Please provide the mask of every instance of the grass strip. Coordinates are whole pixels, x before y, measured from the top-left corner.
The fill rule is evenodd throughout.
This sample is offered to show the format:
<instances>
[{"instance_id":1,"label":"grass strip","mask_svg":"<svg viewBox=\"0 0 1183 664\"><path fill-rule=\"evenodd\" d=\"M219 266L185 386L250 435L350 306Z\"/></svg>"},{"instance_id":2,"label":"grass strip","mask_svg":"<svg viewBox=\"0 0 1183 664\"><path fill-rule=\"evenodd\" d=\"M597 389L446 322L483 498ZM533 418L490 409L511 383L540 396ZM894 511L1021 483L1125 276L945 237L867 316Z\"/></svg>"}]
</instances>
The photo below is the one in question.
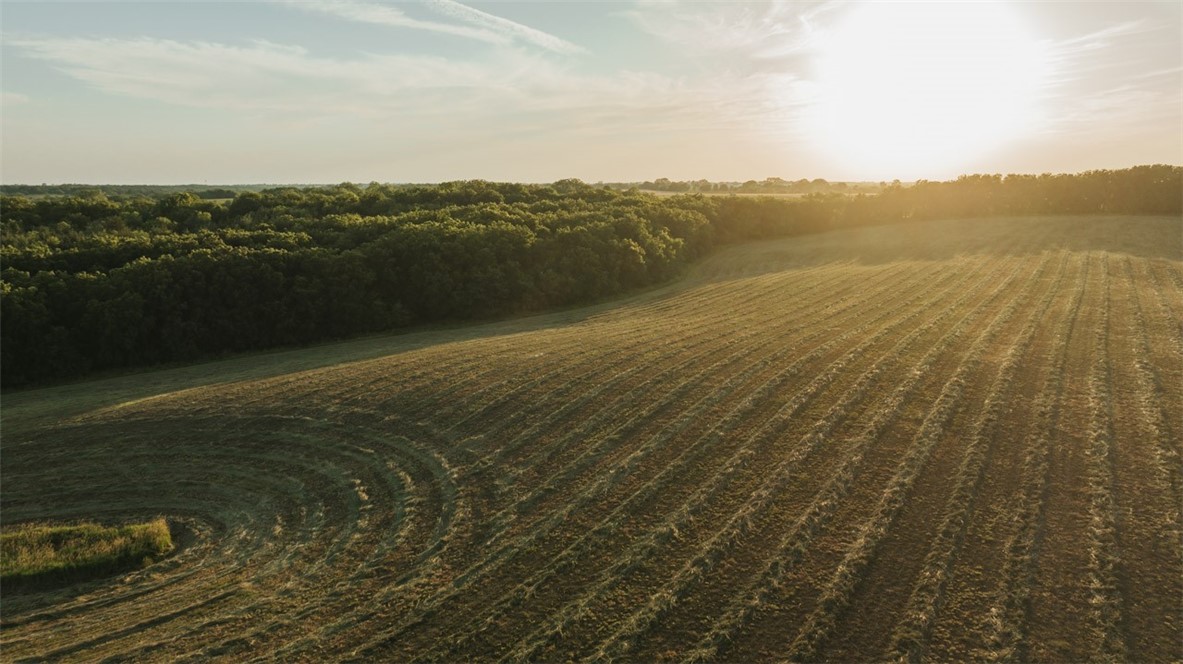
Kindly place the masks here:
<instances>
[{"instance_id":1,"label":"grass strip","mask_svg":"<svg viewBox=\"0 0 1183 664\"><path fill-rule=\"evenodd\" d=\"M111 526L88 523L71 525L23 524L0 533L0 581L5 591L51 586L74 582L143 567L173 550L173 545L168 525L163 517L148 522Z\"/></svg>"}]
</instances>

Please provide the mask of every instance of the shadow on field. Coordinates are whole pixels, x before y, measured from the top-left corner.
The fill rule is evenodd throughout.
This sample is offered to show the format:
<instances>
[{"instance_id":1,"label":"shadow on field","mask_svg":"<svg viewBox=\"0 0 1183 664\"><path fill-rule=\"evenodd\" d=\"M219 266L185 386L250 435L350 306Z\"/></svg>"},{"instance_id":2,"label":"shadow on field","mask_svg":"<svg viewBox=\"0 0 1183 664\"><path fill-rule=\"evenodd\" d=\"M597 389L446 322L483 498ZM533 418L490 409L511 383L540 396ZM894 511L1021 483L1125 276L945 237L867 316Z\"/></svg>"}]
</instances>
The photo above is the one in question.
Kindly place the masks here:
<instances>
[{"instance_id":1,"label":"shadow on field","mask_svg":"<svg viewBox=\"0 0 1183 664\"><path fill-rule=\"evenodd\" d=\"M437 326L289 349L255 352L233 357L177 367L149 367L139 371L108 377L91 377L65 384L6 392L2 396L3 423L5 438L55 424L81 414L105 408L126 405L184 390L270 378L344 364L367 361L440 345L573 325L626 304L652 300L683 287L680 281L644 290L624 298L593 305L493 322Z\"/></svg>"}]
</instances>

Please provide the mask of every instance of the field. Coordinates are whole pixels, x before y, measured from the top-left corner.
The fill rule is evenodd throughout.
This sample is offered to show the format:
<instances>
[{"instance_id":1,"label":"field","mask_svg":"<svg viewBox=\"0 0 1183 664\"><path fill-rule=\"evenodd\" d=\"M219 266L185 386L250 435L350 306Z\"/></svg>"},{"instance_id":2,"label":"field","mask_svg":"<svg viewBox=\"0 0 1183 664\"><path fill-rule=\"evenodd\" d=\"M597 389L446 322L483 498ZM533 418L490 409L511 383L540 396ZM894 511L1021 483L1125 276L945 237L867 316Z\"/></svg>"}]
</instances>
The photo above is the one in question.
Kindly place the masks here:
<instances>
[{"instance_id":1,"label":"field","mask_svg":"<svg viewBox=\"0 0 1183 664\"><path fill-rule=\"evenodd\" d=\"M743 245L718 253L678 283L613 304L482 326L421 332L4 395L2 512L6 525L27 521L168 518L177 535L175 555L122 577L4 598L0 637L5 659L195 661L213 657L230 659L446 661L677 660L1180 661L1183 657L1183 463L1183 223L1171 217L1062 217L913 223Z\"/></svg>"},{"instance_id":2,"label":"field","mask_svg":"<svg viewBox=\"0 0 1183 664\"><path fill-rule=\"evenodd\" d=\"M808 194L796 193L764 193L758 192L752 193L746 192L724 191L715 192L711 191L697 191L691 193L700 194L706 196L728 196L751 197L763 197L795 199L804 198ZM668 197L684 195L688 192L652 190L644 189L643 193L654 195L661 197Z\"/></svg>"}]
</instances>

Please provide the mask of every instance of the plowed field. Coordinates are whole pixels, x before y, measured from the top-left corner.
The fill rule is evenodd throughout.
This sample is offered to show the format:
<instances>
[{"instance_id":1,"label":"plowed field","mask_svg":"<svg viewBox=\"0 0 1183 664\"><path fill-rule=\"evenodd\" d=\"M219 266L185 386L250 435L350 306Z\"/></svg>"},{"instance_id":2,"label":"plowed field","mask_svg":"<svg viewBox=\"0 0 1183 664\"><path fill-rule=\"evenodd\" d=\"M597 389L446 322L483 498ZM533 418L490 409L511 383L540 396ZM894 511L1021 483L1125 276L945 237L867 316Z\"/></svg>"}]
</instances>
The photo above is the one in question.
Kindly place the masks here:
<instances>
[{"instance_id":1,"label":"plowed field","mask_svg":"<svg viewBox=\"0 0 1183 664\"><path fill-rule=\"evenodd\" d=\"M177 533L178 553L132 574L61 588L4 595L0 642L4 659L175 661L225 659L452 661L1088 660L1173 661L1183 660L1183 398L1183 223L1175 218L1075 217L931 222L842 232L737 247L709 259L676 285L610 305L490 325L357 342L5 395L1 510L4 522L168 518Z\"/></svg>"}]
</instances>

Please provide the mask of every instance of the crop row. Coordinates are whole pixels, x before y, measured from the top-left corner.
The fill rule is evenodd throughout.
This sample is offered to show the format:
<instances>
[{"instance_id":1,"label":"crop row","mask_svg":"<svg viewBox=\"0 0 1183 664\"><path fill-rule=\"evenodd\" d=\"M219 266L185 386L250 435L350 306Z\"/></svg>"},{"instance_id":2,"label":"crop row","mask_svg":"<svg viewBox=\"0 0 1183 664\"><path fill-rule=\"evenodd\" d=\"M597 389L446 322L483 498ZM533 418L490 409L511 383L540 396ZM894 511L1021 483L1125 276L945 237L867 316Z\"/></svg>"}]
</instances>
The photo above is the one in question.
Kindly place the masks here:
<instances>
[{"instance_id":1,"label":"crop row","mask_svg":"<svg viewBox=\"0 0 1183 664\"><path fill-rule=\"evenodd\" d=\"M1032 310L1019 336L1010 346L970 433L967 448L953 480L953 487L941 517L941 523L903 613L903 618L895 627L887 659L902 662L920 662L933 622L941 607L947 577L974 508L974 502L988 456L1009 399L1013 397L1013 382L1020 362L1024 360L1038 329L1042 316L1058 293L1064 277L1068 256L1064 253L1052 285L1045 288L1043 298Z\"/></svg>"},{"instance_id":2,"label":"crop row","mask_svg":"<svg viewBox=\"0 0 1183 664\"><path fill-rule=\"evenodd\" d=\"M642 439L638 445L626 448L628 454L611 472L599 472L584 488L564 493L564 503L547 513L543 521L530 525L525 536L509 539L483 559L481 567L464 572L447 596L436 598L429 606L447 599L515 557L520 557L547 538L552 529L567 523L569 518L625 480L630 473L652 453L671 449L667 442L693 422L696 413L702 412L729 392L727 384L739 386L762 371L766 377L762 385L755 385L749 394L758 394L762 386L766 392L770 390L768 371L772 371L771 378L782 382L795 376L806 361L821 357L825 351L852 335L847 335L816 348L798 363L784 367L774 364L775 357L794 351L774 330L763 346L774 350L762 354L760 346L747 345L734 349L732 354L702 368L698 375L711 375L740 360L747 361L746 367L681 410L676 426L667 426ZM603 445L637 439L629 431L619 432L623 425L634 422L649 423L657 407L682 394L698 379L689 373L681 384L671 390L663 401L648 401L640 413L619 423L620 414L602 410L603 417L617 420L617 433L601 434L598 442L575 460L599 464L604 462ZM675 479L680 477L679 471L709 449L706 444L684 446L681 454L670 463L661 466L660 477ZM609 512L607 518L624 518L629 514L627 507L652 497L660 488L660 482L645 483ZM530 596L536 585L528 582L535 574L528 574L510 594L490 606L503 609L518 605ZM572 557L560 555L557 560L551 560L542 572L550 574L569 565ZM755 401L740 399L736 408L750 408ZM803 341L819 339L823 331L810 333ZM579 541L594 541L585 529ZM861 294L871 299L881 290ZM857 308L852 304L834 308L842 310ZM534 495L548 488L545 483ZM557 477L551 484L560 486ZM585 426L564 428L579 430Z\"/></svg>"},{"instance_id":3,"label":"crop row","mask_svg":"<svg viewBox=\"0 0 1183 664\"><path fill-rule=\"evenodd\" d=\"M892 393L879 401L872 418L849 445L847 455L829 480L776 543L773 555L765 559L760 571L750 577L728 603L722 614L714 620L711 628L689 653L689 658L698 661L713 660L744 624L753 611L760 607L780 585L780 581L803 555L814 537L841 502L856 479L869 448L896 418L921 381L936 364L938 358L962 337L982 310L1001 294L1014 278L1013 270L1009 276L993 282L994 290L984 297L968 289L961 299L930 320L925 327L960 314L955 323L927 352L896 386ZM902 340L892 353L884 357L877 372L889 369L921 336L917 335ZM829 416L823 417L805 437L804 441L825 439L816 428L824 425L847 407L839 402ZM975 300L980 303L972 310L962 313L961 304ZM992 273L981 280L983 286L992 282ZM786 473L780 481L789 480Z\"/></svg>"},{"instance_id":4,"label":"crop row","mask_svg":"<svg viewBox=\"0 0 1183 664\"><path fill-rule=\"evenodd\" d=\"M1112 378L1108 351L1110 319L1110 273L1108 259L1104 256L1100 278L1103 286L1100 319L1094 328L1092 371L1088 379L1089 393L1088 451L1089 527L1088 535L1089 549L1089 587L1093 621L1099 643L1097 653L1112 661L1125 661L1125 644L1121 633L1122 601L1117 579L1121 562L1118 550L1118 528L1114 494L1113 461L1112 400L1110 389Z\"/></svg>"},{"instance_id":5,"label":"crop row","mask_svg":"<svg viewBox=\"0 0 1183 664\"><path fill-rule=\"evenodd\" d=\"M999 599L989 615L987 648L982 655L990 661L1012 661L1025 659L1024 636L1033 576L1048 480L1048 459L1052 436L1059 422L1069 344L1076 329L1088 275L1088 262L1077 278L1071 301L1064 316L1058 320L1055 338L1060 340L1050 364L1045 370L1043 383L1033 406L1034 419L1024 440L1019 499L1015 512L1016 531L1007 544Z\"/></svg>"},{"instance_id":6,"label":"crop row","mask_svg":"<svg viewBox=\"0 0 1183 664\"><path fill-rule=\"evenodd\" d=\"M886 489L882 493L873 515L867 519L817 602L817 607L809 616L786 654L791 661L805 661L815 659L821 645L829 635L840 612L845 609L872 557L908 496L912 485L927 461L933 447L937 444L960 405L967 383L978 370L989 343L1000 333L1024 299L1030 296L1023 298L1016 297L980 332L951 379L947 383L927 415L913 443L909 448ZM1045 255L1040 271L1045 268L1047 260Z\"/></svg>"},{"instance_id":7,"label":"crop row","mask_svg":"<svg viewBox=\"0 0 1183 664\"><path fill-rule=\"evenodd\" d=\"M605 569L588 590L556 612L509 654L512 659L532 659L553 639L560 636L568 625L585 614L599 596L620 584L629 572L649 562L669 540L691 524L711 501L742 471L749 469L752 461L764 455L760 444L775 435L804 409L816 395L849 370L850 364L891 333L931 309L926 305L911 309L908 315L896 319L873 334L868 331L881 319L870 319L833 339L827 346L849 339L862 340L785 402L780 409L740 443L733 454L709 480L698 483L696 491L658 526L617 556L617 562ZM704 549L683 567L683 572L652 594L648 605L628 618L619 630L602 645L598 655L615 656L627 651L631 637L641 633L684 593L691 580L709 571L726 550L748 531L752 519L772 500L788 477L788 469L816 451L840 417L826 417L787 453L780 453L777 467L762 470L765 481L748 494L750 498L731 510L729 521L711 537ZM845 413L845 407L862 400L882 372L883 363L877 363L844 392L843 403L830 412ZM740 422L733 417L716 425L715 431L733 431ZM933 319L907 336L913 341L939 321ZM900 311L912 306L913 299L893 306ZM898 344L884 355L893 356L899 348ZM679 475L669 475L669 481L677 481ZM659 491L665 486L663 482L653 487Z\"/></svg>"},{"instance_id":8,"label":"crop row","mask_svg":"<svg viewBox=\"0 0 1183 664\"><path fill-rule=\"evenodd\" d=\"M423 597L415 601L412 613L418 613L422 615L431 615L432 609L428 601L426 605ZM381 606L387 605L390 600L390 592L381 592L374 603ZM466 577L462 574L457 577L458 581L456 586L449 586L452 588L465 586ZM353 623L354 620L348 619L344 619L345 623Z\"/></svg>"}]
</instances>

